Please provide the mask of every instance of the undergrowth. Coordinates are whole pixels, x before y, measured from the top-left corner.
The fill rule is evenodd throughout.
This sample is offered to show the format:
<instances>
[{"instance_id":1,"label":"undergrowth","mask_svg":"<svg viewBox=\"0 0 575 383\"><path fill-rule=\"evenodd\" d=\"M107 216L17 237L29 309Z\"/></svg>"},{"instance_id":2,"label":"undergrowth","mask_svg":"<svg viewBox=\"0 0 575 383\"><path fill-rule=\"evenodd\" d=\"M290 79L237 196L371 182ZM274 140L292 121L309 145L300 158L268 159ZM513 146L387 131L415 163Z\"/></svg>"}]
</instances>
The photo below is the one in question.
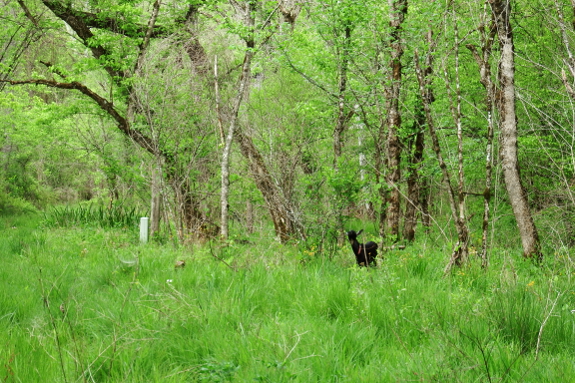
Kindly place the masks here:
<instances>
[{"instance_id":1,"label":"undergrowth","mask_svg":"<svg viewBox=\"0 0 575 383\"><path fill-rule=\"evenodd\" d=\"M40 216L0 217L0 345L0 379L4 382L230 382L234 381L285 382L483 381L535 382L569 381L575 370L572 360L575 344L575 295L572 285L571 255L565 252L547 257L545 263L538 267L520 259L520 251L492 250L490 269L482 270L477 260L445 277L443 270L450 249L424 242L399 250L385 251L376 269L358 269L347 246L333 248L328 255L311 246L282 245L274 241L230 242L224 249L217 243L183 248L153 243L140 245L133 231L115 227L52 225L45 231ZM186 268L173 268L176 260L186 260Z\"/></svg>"},{"instance_id":2,"label":"undergrowth","mask_svg":"<svg viewBox=\"0 0 575 383\"><path fill-rule=\"evenodd\" d=\"M90 204L86 205L51 207L44 215L44 221L45 225L52 228L57 227L88 226L96 226L104 228L116 228L121 227L136 228L140 217L145 216L134 207L127 207L121 204L116 204L109 206L103 206Z\"/></svg>"}]
</instances>

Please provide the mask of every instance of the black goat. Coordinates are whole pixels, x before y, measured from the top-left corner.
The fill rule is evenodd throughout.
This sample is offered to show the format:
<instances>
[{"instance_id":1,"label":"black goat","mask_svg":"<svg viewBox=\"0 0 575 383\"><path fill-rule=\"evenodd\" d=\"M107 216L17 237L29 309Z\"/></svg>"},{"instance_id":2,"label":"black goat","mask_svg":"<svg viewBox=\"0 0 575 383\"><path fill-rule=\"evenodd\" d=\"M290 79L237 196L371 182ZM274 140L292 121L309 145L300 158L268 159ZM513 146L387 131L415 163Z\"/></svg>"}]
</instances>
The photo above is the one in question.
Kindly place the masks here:
<instances>
[{"instance_id":1,"label":"black goat","mask_svg":"<svg viewBox=\"0 0 575 383\"><path fill-rule=\"evenodd\" d=\"M356 232L352 230L347 232L347 235L349 240L357 262L358 266L376 266L377 249L378 247L377 243L370 241L364 244L358 242L357 237L361 234L363 230Z\"/></svg>"}]
</instances>

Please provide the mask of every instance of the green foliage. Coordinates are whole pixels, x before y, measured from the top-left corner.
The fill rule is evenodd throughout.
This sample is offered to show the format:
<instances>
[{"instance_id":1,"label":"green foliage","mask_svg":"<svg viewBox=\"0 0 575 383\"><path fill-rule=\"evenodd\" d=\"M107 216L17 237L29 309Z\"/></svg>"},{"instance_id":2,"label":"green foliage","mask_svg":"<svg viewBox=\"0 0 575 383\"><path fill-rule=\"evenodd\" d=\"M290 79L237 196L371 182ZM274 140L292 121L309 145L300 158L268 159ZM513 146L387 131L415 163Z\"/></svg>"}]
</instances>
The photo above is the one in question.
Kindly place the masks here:
<instances>
[{"instance_id":1,"label":"green foliage","mask_svg":"<svg viewBox=\"0 0 575 383\"><path fill-rule=\"evenodd\" d=\"M164 202L175 200L168 190L176 181L186 186L205 219L218 215L220 121L225 131L245 47L241 39L255 38L258 51L254 59L250 89L240 112L239 125L253 140L282 196L311 238L303 245L306 251L335 253L330 241L341 236L341 228L356 216L362 217L361 226L372 225L377 220L358 213L358 206L369 203L378 211L382 209L378 188L385 187L385 172L375 160L385 157L386 90L392 52L388 3L352 0L313 2L286 11L301 11L294 25L280 24L285 9L274 2L254 2L254 28L245 25L238 9L226 1L186 1L161 3L156 32L138 70L134 70L144 29L152 8L150 3L133 0L70 2L75 9L96 14L99 22L115 19L114 28L89 27L94 35L86 42L74 35L42 2L27 5L35 20L30 20L16 2L7 2L0 12L6 26L0 33L2 48L0 70L5 79L40 79L82 83L107 100L125 118L129 90L133 92L134 115L128 118L135 133L145 135L174 162L163 173L173 175L164 186ZM114 126L116 122L84 95L75 90L57 90L41 86L17 87L3 83L0 106L0 207L24 209L31 205L41 209L53 203L73 203L83 200L128 200L133 206L149 199L150 158ZM572 204L574 121L573 107L566 86L571 80L565 66L574 32L568 22L564 32L556 11L571 12L569 5L520 0L513 4L518 93L519 152L523 178L546 248L568 248L574 244ZM457 169L457 141L453 127L454 89L461 91L466 204L475 247L479 246L485 170L486 125L485 92L479 80L479 69L468 47L482 48L478 25L489 25L489 8L478 2L411 2L401 31L403 76L399 103L403 126L398 130L402 141L411 135L420 97L414 70L415 51L422 61L429 47L424 36L431 27L435 44L432 85L435 97L431 112L438 128L443 154L451 172ZM269 234L267 206L236 146L232 155L232 189L229 203L236 219L241 225L247 198L256 208L255 219L262 237ZM515 225L496 166L492 205L495 245L515 249L517 242ZM440 227L449 216L440 172L428 144L420 172L432 186L432 216ZM344 148L336 171L333 162L333 135L341 100L349 119L343 132ZM218 56L219 101L215 95L212 65ZM405 180L409 173L404 148L400 191L405 195ZM492 52L493 81L496 77L499 49L496 42ZM344 66L347 77L345 94L339 95ZM112 78L106 68L126 73L124 78ZM97 46L106 51L99 59L89 54ZM457 51L459 84L455 84L455 52ZM426 272L423 264L414 274ZM28 47L19 54L15 46Z\"/></svg>"},{"instance_id":2,"label":"green foliage","mask_svg":"<svg viewBox=\"0 0 575 383\"><path fill-rule=\"evenodd\" d=\"M94 204L71 206L67 205L62 207L51 207L44 215L46 227L61 227L92 226L106 228L116 228L120 227L131 228L136 228L141 217L146 215L137 211L136 207L129 208L121 204L115 204L106 207L102 206L94 206Z\"/></svg>"},{"instance_id":3,"label":"green foliage","mask_svg":"<svg viewBox=\"0 0 575 383\"><path fill-rule=\"evenodd\" d=\"M137 234L124 228L72 227L42 227L42 216L0 216L0 343L0 376L27 382L79 380L150 382L309 381L375 382L416 379L434 381L568 381L574 370L571 362L575 337L572 311L575 307L572 261L567 257L546 261L543 270L510 257L503 251L494 251L490 270L482 270L477 261L444 277L445 248L435 243L420 243L402 250L383 251L378 269L359 269L348 247L336 248L331 259L309 247L309 262L300 262L300 248L265 239L221 248L212 243L190 249L137 243ZM174 260L186 259L186 268L174 269Z\"/></svg>"},{"instance_id":4,"label":"green foliage","mask_svg":"<svg viewBox=\"0 0 575 383\"><path fill-rule=\"evenodd\" d=\"M33 212L37 210L35 206L28 201L22 198L17 197L13 197L13 196L0 190L0 215L18 214L19 213Z\"/></svg>"}]
</instances>

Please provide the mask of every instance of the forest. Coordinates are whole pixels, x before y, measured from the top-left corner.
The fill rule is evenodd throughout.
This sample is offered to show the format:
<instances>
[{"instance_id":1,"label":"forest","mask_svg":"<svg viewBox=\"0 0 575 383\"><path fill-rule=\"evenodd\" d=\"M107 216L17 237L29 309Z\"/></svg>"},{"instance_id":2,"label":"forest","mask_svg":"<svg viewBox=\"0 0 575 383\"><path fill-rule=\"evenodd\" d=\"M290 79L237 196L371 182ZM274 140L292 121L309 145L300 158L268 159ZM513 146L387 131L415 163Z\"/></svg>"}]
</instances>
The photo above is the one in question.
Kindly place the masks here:
<instances>
[{"instance_id":1,"label":"forest","mask_svg":"<svg viewBox=\"0 0 575 383\"><path fill-rule=\"evenodd\" d=\"M0 378L3 382L62 381L66 382L309 381L569 381L575 370L571 356L575 343L575 249L575 1L557 0L387 0L0 0L0 328ZM377 243L378 257L358 266L353 253ZM139 217L150 217L149 242L139 243Z\"/></svg>"}]
</instances>

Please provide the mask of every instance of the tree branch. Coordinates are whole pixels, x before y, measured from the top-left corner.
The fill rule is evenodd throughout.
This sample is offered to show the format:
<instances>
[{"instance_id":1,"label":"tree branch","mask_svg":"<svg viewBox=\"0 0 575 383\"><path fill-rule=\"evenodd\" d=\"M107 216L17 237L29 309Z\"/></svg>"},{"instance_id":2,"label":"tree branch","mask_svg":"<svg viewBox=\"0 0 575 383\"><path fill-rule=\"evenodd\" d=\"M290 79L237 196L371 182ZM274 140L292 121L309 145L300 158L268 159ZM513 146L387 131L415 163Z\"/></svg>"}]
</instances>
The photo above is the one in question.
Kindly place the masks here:
<instances>
[{"instance_id":1,"label":"tree branch","mask_svg":"<svg viewBox=\"0 0 575 383\"><path fill-rule=\"evenodd\" d=\"M78 82L57 82L52 80L36 79L17 81L11 80L0 80L0 82L10 83L12 85L25 85L29 84L42 85L54 88L74 90L77 90L90 98L97 103L99 107L115 120L119 128L125 135L129 137L141 147L153 155L157 156L168 157L168 155L159 150L155 144L154 146L153 140L138 131L131 128L128 122L116 109L113 104L84 85Z\"/></svg>"},{"instance_id":2,"label":"tree branch","mask_svg":"<svg viewBox=\"0 0 575 383\"><path fill-rule=\"evenodd\" d=\"M62 16L70 19L74 18L80 20L85 24L87 28L105 29L111 32L134 38L140 38L145 36L149 26L138 24L131 24L120 21L116 18L106 17L93 13L76 10L68 6L64 5L62 1L48 0L42 0L42 3L58 16L67 22ZM151 33L151 37L168 36L169 32L164 26L155 26Z\"/></svg>"},{"instance_id":3,"label":"tree branch","mask_svg":"<svg viewBox=\"0 0 575 383\"><path fill-rule=\"evenodd\" d=\"M34 25L34 26L38 28L39 27L37 19L33 16L23 1L24 0L17 0L18 3L24 12L26 16Z\"/></svg>"},{"instance_id":4,"label":"tree branch","mask_svg":"<svg viewBox=\"0 0 575 383\"><path fill-rule=\"evenodd\" d=\"M90 29L90 28L82 17L82 13L76 11L69 7L64 6L61 2L50 0L42 0L43 4L47 7L59 18L68 24L76 33L83 42L83 44L91 50L95 58L100 59L100 57L107 55L108 51L103 46L99 45L89 44L89 42L94 36ZM118 71L117 71L110 66L102 65L112 78L121 77L125 77Z\"/></svg>"},{"instance_id":5,"label":"tree branch","mask_svg":"<svg viewBox=\"0 0 575 383\"><path fill-rule=\"evenodd\" d=\"M54 66L51 62L47 62L40 60L39 62L47 67L51 71L64 79L68 77L55 67Z\"/></svg>"}]
</instances>

